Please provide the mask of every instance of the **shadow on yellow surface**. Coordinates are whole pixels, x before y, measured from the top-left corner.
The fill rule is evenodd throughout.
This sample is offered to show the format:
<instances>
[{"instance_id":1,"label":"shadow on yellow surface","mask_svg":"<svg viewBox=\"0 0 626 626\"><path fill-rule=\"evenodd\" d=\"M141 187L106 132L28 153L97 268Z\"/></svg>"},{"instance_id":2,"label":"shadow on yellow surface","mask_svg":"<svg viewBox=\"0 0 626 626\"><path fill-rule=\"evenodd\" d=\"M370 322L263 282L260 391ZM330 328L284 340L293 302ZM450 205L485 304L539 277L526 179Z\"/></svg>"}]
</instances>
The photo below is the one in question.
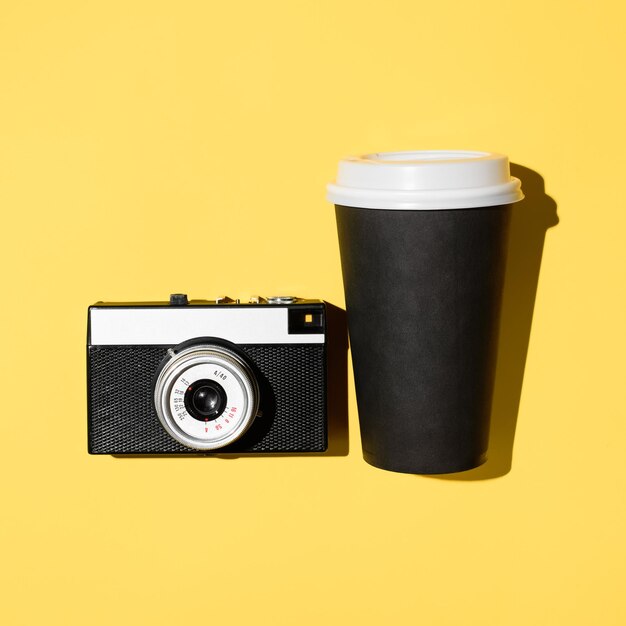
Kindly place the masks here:
<instances>
[{"instance_id":1,"label":"shadow on yellow surface","mask_svg":"<svg viewBox=\"0 0 626 626\"><path fill-rule=\"evenodd\" d=\"M327 372L328 438L328 449L325 455L340 456L346 456L349 452L347 360L348 344L347 317L345 310L326 302L327 328L327 335L328 339L327 350L328 367Z\"/></svg>"},{"instance_id":2,"label":"shadow on yellow surface","mask_svg":"<svg viewBox=\"0 0 626 626\"><path fill-rule=\"evenodd\" d=\"M525 199L512 207L507 264L504 288L499 340L499 347L492 410L488 460L480 467L462 473L433 476L439 479L462 481L487 480L505 475L511 470L514 441L537 288L546 231L559 223L556 202L545 193L544 180L537 172L518 164L511 163L511 174L521 180Z\"/></svg>"}]
</instances>

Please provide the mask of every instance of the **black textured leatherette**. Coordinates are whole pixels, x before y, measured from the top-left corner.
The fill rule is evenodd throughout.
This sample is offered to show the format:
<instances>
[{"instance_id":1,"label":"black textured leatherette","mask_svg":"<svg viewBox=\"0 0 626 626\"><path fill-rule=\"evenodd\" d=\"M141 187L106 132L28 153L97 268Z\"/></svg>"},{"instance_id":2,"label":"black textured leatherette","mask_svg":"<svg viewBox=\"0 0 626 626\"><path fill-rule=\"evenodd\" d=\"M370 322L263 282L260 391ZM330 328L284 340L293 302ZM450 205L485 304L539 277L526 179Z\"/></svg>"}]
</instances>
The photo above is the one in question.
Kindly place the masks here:
<instances>
[{"instance_id":1,"label":"black textured leatherette","mask_svg":"<svg viewBox=\"0 0 626 626\"><path fill-rule=\"evenodd\" d=\"M145 346L89 346L88 351L89 392L88 405L88 429L89 451L94 454L204 454L196 450L191 450L171 438L161 426L152 404L152 382L159 365L166 353L167 346ZM318 452L326 450L327 442L325 379L325 345L313 344L301 345L259 345L238 346L248 355L260 374L262 416L257 419L241 439L214 453L239 452L255 453L276 452Z\"/></svg>"}]
</instances>

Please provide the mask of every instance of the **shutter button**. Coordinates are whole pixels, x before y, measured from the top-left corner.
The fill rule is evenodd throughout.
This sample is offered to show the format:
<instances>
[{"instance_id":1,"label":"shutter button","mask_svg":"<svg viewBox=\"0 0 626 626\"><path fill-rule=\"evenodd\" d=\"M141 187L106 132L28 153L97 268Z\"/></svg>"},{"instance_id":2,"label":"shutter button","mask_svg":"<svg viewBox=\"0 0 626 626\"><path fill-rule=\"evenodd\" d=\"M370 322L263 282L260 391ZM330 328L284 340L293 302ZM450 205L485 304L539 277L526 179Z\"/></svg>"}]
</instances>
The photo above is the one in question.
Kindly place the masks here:
<instances>
[{"instance_id":1,"label":"shutter button","mask_svg":"<svg viewBox=\"0 0 626 626\"><path fill-rule=\"evenodd\" d=\"M188 304L188 299L186 294L182 294L178 293L179 294L171 294L169 302L173 306L183 306Z\"/></svg>"}]
</instances>

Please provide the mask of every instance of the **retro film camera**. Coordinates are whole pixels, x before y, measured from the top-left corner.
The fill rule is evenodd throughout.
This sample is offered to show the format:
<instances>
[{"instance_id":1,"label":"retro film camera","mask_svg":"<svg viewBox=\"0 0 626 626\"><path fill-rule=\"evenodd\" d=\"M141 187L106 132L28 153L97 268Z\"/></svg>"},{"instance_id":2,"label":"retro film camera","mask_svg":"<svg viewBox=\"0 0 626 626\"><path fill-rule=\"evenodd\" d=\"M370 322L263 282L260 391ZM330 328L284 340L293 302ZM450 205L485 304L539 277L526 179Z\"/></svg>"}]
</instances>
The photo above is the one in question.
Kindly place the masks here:
<instances>
[{"instance_id":1,"label":"retro film camera","mask_svg":"<svg viewBox=\"0 0 626 626\"><path fill-rule=\"evenodd\" d=\"M150 454L269 453L322 452L327 448L326 384L326 310L323 301L290 297L254 297L246 304L226 298L209 301L188 301L185 294L173 294L168 302L140 303L97 303L88 309L88 449L91 454L133 455Z\"/></svg>"}]
</instances>

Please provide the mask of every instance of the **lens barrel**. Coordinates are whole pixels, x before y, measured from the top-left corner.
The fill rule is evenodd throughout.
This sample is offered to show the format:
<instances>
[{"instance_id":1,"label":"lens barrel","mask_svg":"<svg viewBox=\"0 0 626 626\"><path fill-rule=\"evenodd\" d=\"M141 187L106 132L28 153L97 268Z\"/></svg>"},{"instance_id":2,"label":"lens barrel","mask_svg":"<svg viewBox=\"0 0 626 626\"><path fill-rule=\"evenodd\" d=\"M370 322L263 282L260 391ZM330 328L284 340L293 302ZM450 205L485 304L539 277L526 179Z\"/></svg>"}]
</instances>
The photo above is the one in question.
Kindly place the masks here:
<instances>
[{"instance_id":1,"label":"lens barrel","mask_svg":"<svg viewBox=\"0 0 626 626\"><path fill-rule=\"evenodd\" d=\"M187 447L200 450L212 450L224 447L240 438L254 421L259 411L259 387L251 365L234 345L232 349L213 342L208 338L191 343L186 342L168 351L168 358L163 364L155 380L154 395L154 404L159 421L170 436Z\"/></svg>"}]
</instances>

